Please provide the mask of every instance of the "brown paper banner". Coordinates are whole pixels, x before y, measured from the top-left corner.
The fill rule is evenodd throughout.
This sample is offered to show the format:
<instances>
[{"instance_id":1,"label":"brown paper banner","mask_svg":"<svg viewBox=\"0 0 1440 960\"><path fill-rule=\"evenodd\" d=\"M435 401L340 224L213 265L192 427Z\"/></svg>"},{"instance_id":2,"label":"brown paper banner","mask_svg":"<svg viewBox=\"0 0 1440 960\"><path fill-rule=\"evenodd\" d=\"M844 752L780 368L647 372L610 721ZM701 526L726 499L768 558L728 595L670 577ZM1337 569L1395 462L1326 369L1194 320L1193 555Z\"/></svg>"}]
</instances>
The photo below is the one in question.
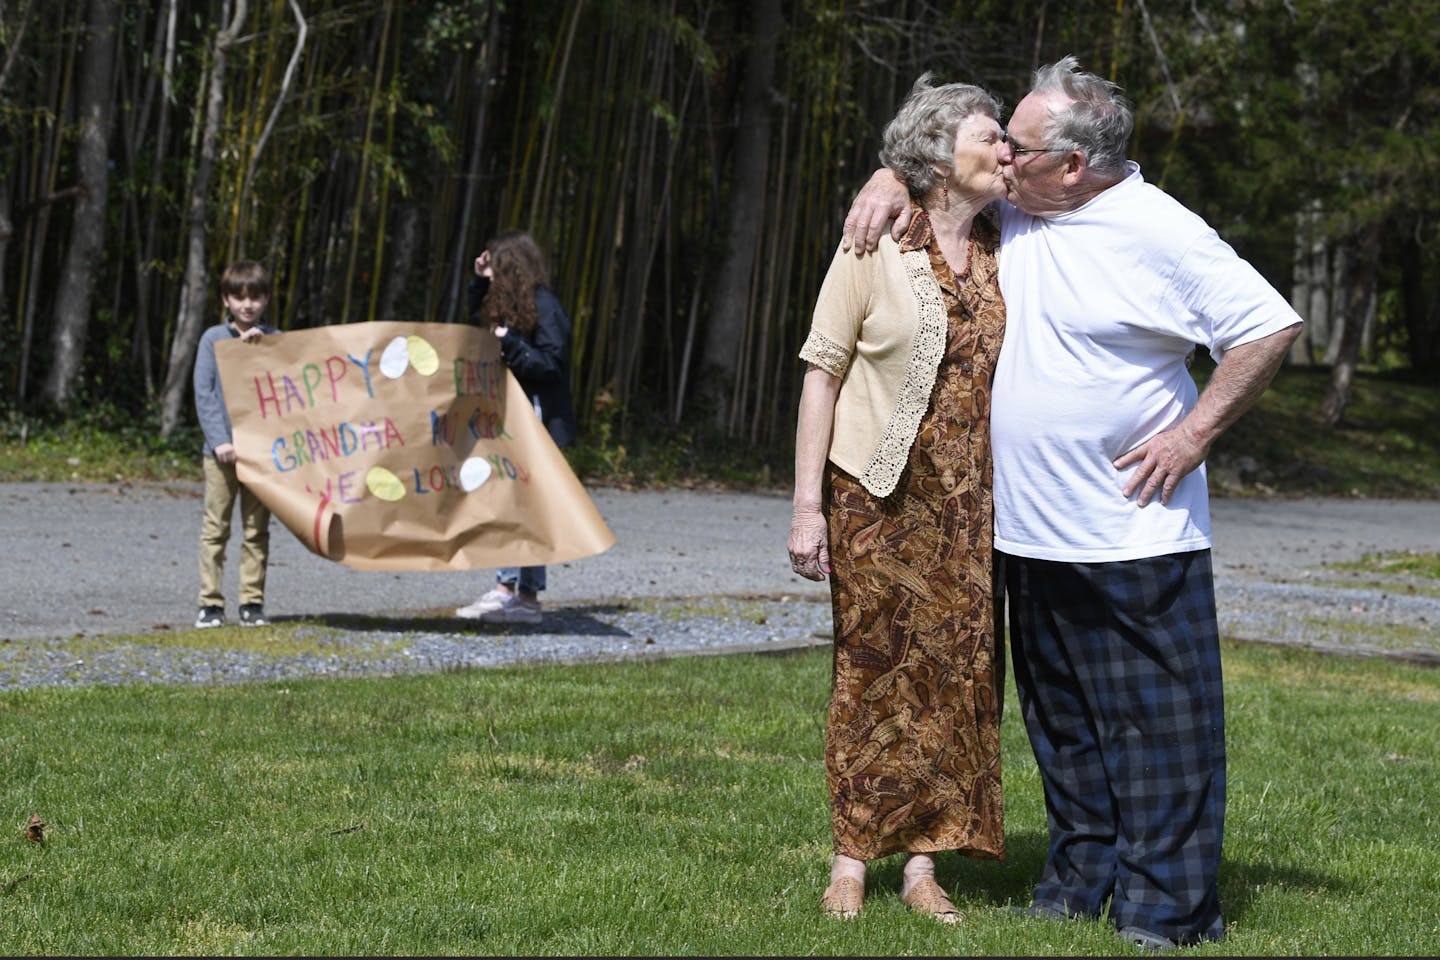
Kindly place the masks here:
<instances>
[{"instance_id":1,"label":"brown paper banner","mask_svg":"<svg viewBox=\"0 0 1440 960\"><path fill-rule=\"evenodd\" d=\"M270 336L250 345L233 340L216 344L216 356L238 456L238 477L313 552L360 570L449 570L556 563L597 554L612 546L615 539L500 356L498 340L485 329L455 324L375 322L322 327Z\"/></svg>"}]
</instances>

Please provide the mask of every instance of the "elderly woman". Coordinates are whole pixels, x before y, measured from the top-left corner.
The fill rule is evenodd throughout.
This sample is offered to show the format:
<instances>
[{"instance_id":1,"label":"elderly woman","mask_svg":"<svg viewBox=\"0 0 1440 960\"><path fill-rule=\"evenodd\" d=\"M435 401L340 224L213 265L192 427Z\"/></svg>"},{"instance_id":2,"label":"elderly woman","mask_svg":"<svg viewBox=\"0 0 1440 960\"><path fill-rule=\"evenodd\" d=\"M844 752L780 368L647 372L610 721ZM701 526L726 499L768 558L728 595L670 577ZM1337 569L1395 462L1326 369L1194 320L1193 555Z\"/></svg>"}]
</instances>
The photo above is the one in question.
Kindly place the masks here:
<instances>
[{"instance_id":1,"label":"elderly woman","mask_svg":"<svg viewBox=\"0 0 1440 960\"><path fill-rule=\"evenodd\" d=\"M876 252L859 256L837 251L821 289L801 358L807 362L797 428L795 493L789 550L794 571L813 580L830 577L836 642L825 751L835 854L822 908L830 917L854 917L862 908L867 861L905 851L902 898L913 909L950 924L963 919L935 877L934 852L951 849L978 858L1004 859L999 732L1001 670L996 667L991 562L990 382L1004 330L1004 308L997 284L997 227L986 207L1006 193L1002 169L1011 159L999 122L1000 104L984 90L965 84L931 85L928 73L920 78L885 131L881 161L908 185L914 218L900 243L884 236Z\"/></svg>"}]
</instances>

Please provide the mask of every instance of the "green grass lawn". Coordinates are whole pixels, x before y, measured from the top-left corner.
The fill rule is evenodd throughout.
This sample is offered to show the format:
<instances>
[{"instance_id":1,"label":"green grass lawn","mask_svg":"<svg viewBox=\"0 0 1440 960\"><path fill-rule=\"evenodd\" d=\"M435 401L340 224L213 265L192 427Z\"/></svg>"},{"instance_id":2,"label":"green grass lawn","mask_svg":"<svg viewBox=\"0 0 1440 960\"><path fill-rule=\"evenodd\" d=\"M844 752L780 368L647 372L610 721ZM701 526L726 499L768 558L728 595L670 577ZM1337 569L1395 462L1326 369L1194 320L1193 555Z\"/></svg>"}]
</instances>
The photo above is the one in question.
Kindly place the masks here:
<instances>
[{"instance_id":1,"label":"green grass lawn","mask_svg":"<svg viewBox=\"0 0 1440 960\"><path fill-rule=\"evenodd\" d=\"M898 900L899 858L873 869L867 912L850 924L823 920L816 911L831 848L820 752L829 658L825 652L780 657L730 656L604 666L539 667L392 678L224 687L50 688L0 694L0 810L11 829L0 837L0 954L1109 954L1130 952L1099 923L1052 924L1007 916L1004 904L1024 902L1042 859L1046 835L1039 782L1011 697L1004 725L1009 862L998 864L941 857L940 877L970 921L953 929L907 913ZM1226 649L1231 791L1221 892L1230 938L1193 954L1430 954L1440 942L1440 748L1435 737L1440 673L1390 664L1232 645ZM47 821L43 845L21 836L32 812Z\"/></svg>"},{"instance_id":2,"label":"green grass lawn","mask_svg":"<svg viewBox=\"0 0 1440 960\"><path fill-rule=\"evenodd\" d=\"M1283 368L1259 402L1222 436L1208 458L1211 492L1233 495L1303 495L1440 498L1440 391L1422 376L1403 372L1358 374L1341 426L1329 431L1318 426L1315 417L1330 380L1328 368ZM1207 373L1198 361L1196 379L1203 386Z\"/></svg>"}]
</instances>

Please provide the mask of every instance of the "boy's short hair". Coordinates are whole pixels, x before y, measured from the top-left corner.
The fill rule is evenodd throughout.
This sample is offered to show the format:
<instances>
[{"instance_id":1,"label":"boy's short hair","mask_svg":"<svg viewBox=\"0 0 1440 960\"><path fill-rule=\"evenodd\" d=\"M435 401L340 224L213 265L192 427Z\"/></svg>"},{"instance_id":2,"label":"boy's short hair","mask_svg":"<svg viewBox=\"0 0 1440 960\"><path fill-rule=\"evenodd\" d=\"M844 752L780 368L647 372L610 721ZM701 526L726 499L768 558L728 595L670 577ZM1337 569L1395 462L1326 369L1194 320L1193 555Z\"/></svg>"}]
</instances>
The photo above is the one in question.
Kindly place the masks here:
<instances>
[{"instance_id":1,"label":"boy's short hair","mask_svg":"<svg viewBox=\"0 0 1440 960\"><path fill-rule=\"evenodd\" d=\"M223 296L230 297L247 296L269 298L271 291L271 284L269 274L261 264L252 260L240 260L229 265L224 271L220 280L220 288Z\"/></svg>"}]
</instances>

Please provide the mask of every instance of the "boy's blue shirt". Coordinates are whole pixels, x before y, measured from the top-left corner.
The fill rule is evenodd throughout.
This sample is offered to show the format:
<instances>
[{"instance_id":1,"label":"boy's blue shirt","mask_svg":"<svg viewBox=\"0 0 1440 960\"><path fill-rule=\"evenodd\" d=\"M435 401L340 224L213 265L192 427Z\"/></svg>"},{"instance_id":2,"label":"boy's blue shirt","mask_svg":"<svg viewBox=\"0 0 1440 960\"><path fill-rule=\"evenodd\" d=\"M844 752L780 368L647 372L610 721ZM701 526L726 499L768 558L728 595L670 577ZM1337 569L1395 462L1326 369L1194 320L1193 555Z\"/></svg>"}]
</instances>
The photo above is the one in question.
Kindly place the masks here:
<instances>
[{"instance_id":1,"label":"boy's blue shirt","mask_svg":"<svg viewBox=\"0 0 1440 960\"><path fill-rule=\"evenodd\" d=\"M213 325L203 333L198 344L193 376L194 402L198 420L204 435L203 456L212 456L216 446L233 442L231 425L219 376L214 347L215 342L240 337L230 322ZM265 335L279 334L279 330L261 322L255 326Z\"/></svg>"}]
</instances>

